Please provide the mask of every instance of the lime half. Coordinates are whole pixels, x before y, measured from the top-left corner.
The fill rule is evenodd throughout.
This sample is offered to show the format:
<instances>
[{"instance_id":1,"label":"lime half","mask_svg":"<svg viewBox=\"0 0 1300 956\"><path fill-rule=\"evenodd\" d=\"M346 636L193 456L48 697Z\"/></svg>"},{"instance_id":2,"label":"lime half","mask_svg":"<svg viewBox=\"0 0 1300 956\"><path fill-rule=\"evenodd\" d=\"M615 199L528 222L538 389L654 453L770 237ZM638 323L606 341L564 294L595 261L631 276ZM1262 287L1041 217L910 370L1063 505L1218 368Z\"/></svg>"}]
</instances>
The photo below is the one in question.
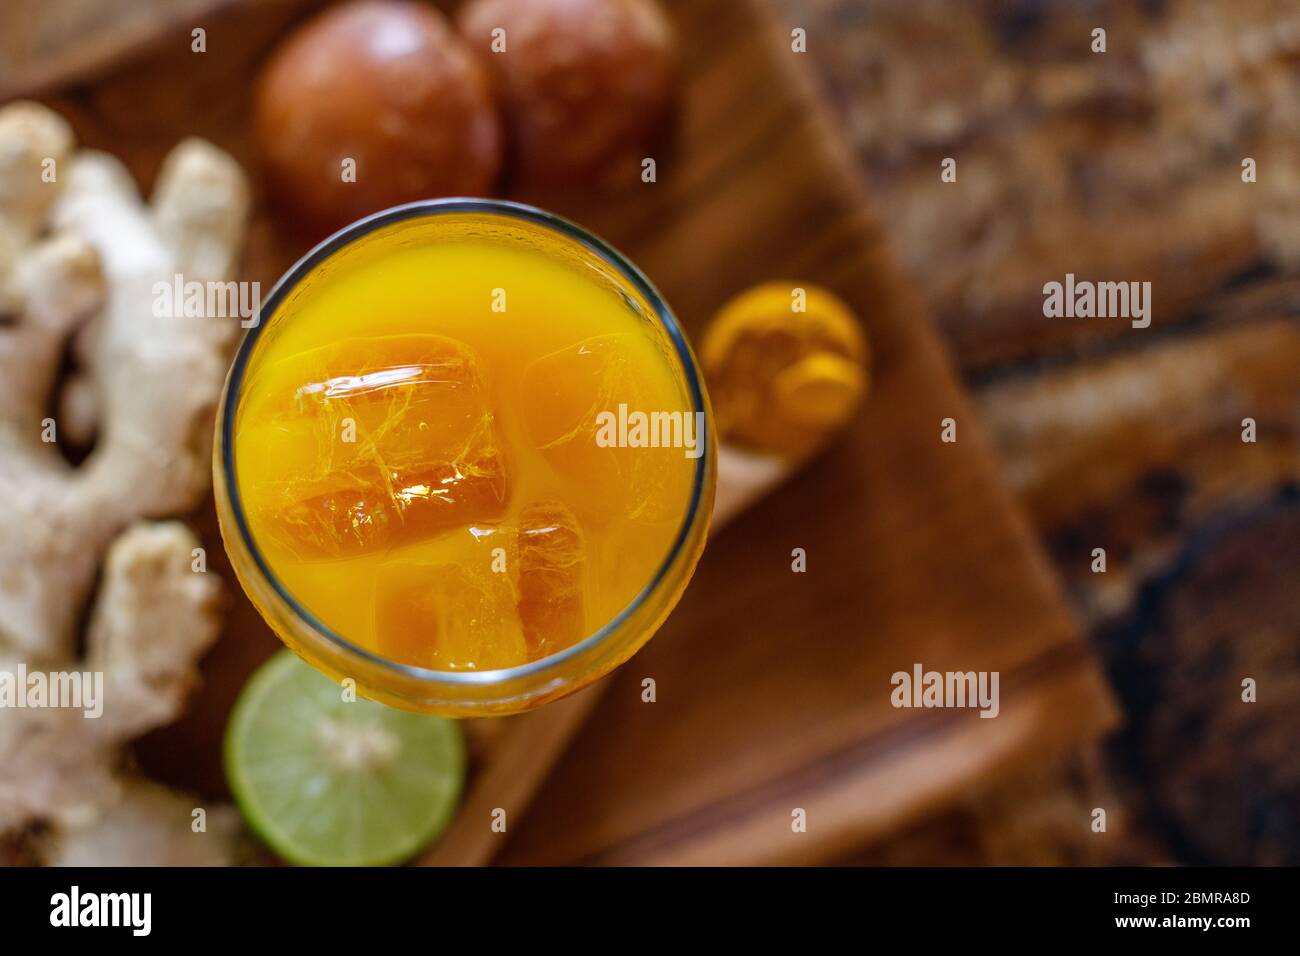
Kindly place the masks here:
<instances>
[{"instance_id":1,"label":"lime half","mask_svg":"<svg viewBox=\"0 0 1300 956\"><path fill-rule=\"evenodd\" d=\"M346 700L342 688L284 649L262 666L244 688L226 730L225 763L228 780L247 822L284 860L301 865L351 866L395 864L406 860L434 839L452 819L464 780L466 761L464 738L456 721L397 710L364 699Z\"/></svg>"}]
</instances>

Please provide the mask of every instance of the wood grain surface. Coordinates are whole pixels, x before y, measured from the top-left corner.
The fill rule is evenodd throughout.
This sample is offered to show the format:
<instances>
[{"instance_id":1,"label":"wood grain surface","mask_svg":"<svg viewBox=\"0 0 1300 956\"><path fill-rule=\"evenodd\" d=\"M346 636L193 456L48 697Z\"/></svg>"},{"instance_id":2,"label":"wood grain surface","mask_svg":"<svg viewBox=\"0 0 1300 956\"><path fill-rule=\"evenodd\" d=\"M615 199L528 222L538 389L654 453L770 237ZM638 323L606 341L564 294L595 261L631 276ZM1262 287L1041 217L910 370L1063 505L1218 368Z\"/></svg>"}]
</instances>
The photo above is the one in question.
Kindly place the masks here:
<instances>
[{"instance_id":1,"label":"wood grain surface","mask_svg":"<svg viewBox=\"0 0 1300 956\"><path fill-rule=\"evenodd\" d=\"M846 2L842 0L779 0L788 18L806 23L816 41L815 59L904 260L922 288L963 367L977 374L1030 359L1067 360L1134 339L1120 322L1043 322L1041 284L1073 271L1079 278L1150 281L1155 305L1152 333L1169 332L1194 319L1200 304L1224 284L1264 267L1291 269L1300 266L1300 127L1300 10L1293 0L1010 0ZM957 182L942 182L938 172L944 157L956 161ZM1106 52L1092 51L1092 30L1106 30ZM1242 182L1242 161L1256 161L1256 182Z\"/></svg>"},{"instance_id":2,"label":"wood grain surface","mask_svg":"<svg viewBox=\"0 0 1300 956\"><path fill-rule=\"evenodd\" d=\"M1300 621L1288 597L1300 588L1296 565L1263 545L1245 573L1207 576L1206 605L1235 609L1201 632L1197 660L1237 665L1264 659L1283 706L1246 708L1208 682L1214 668L1188 667L1172 642L1147 640L1152 603L1228 529L1244 524L1261 541L1290 522L1288 499L1300 486L1300 215L1300 125L1300 10L1289 0L1005 1L777 0L788 22L807 25L814 61L878 207L974 395L1008 479L1018 491L1123 699L1129 728L1099 760L1058 762L1052 771L1009 775L950 811L853 859L921 864L1279 860L1299 862L1300 807L1283 775L1258 772L1243 802L1243 767L1261 768L1276 740L1294 740L1299 661L1278 649L1300 638ZM1151 329L1044 320L1038 291L1065 273L1152 281L1155 314ZM1141 832L1080 847L1071 819L1098 804L1117 809ZM1190 715L1159 747L1176 754L1183 738L1196 754L1185 760L1151 760L1141 731L1151 713ZM1191 834L1186 809L1194 800L1216 824ZM949 155L958 162L958 182L941 183L937 164ZM1108 29L1108 53L1091 52L1091 30ZM1257 183L1241 181L1242 158L1257 160ZM1257 420L1257 442L1240 441L1245 416ZM1107 573L1091 569L1095 546L1107 551ZM1059 823L1025 809L1059 807Z\"/></svg>"},{"instance_id":3,"label":"wood grain surface","mask_svg":"<svg viewBox=\"0 0 1300 956\"><path fill-rule=\"evenodd\" d=\"M636 167L608 192L516 195L577 219L628 252L664 292L688 329L697 332L722 301L751 284L771 277L826 284L856 307L873 341L874 394L841 443L712 542L680 608L651 645L591 694L594 711L530 809L530 799L582 702L504 721L472 722L474 779L482 785L446 839L446 862L474 862L498 850L504 862L732 863L817 861L835 857L964 795L1000 773L1092 740L1113 721L1114 710L1048 565L1001 477L973 405L961 390L917 296L893 260L885 229L868 208L853 167L801 61L764 2L680 1L668 4L678 25L684 85L674 140L658 152L659 181L644 185ZM186 30L168 30L126 62L43 97L71 118L84 143L118 152L144 184L151 181L165 152L183 135L206 135L256 169L248 127L248 84L267 51L301 11L292 3L224 6L205 21L209 52L196 59ZM233 595L229 631L204 665L207 682L187 719L141 743L140 760L154 775L204 793L222 794L218 744L227 709L245 675L276 644L240 595ZM890 675L917 662L937 670L997 670L1003 679L1000 718L981 721L974 712L896 710L889 704ZM252 229L243 277L270 283L303 248L284 225L262 213ZM485 840L484 801L509 811L510 833ZM791 810L807 810L808 833L791 833ZM958 442L940 442L940 421L957 420ZM807 549L808 572L790 572L794 547ZM640 700L645 676L657 680L657 702Z\"/></svg>"}]
</instances>

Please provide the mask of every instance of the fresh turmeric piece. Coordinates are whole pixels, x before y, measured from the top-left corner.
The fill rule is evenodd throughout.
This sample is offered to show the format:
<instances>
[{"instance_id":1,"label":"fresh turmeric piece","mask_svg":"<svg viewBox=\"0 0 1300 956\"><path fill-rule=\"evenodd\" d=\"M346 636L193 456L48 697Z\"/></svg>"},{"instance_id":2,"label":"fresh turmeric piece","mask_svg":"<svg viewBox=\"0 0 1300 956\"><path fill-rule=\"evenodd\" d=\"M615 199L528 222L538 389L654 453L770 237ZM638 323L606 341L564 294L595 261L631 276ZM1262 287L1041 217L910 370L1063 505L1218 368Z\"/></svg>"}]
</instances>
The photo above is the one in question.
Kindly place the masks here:
<instances>
[{"instance_id":1,"label":"fresh turmeric piece","mask_svg":"<svg viewBox=\"0 0 1300 956\"><path fill-rule=\"evenodd\" d=\"M868 342L850 308L827 288L790 281L772 281L756 286L728 301L705 332L700 354L721 440L749 450L775 454L787 459L803 459L849 419L868 387Z\"/></svg>"}]
</instances>

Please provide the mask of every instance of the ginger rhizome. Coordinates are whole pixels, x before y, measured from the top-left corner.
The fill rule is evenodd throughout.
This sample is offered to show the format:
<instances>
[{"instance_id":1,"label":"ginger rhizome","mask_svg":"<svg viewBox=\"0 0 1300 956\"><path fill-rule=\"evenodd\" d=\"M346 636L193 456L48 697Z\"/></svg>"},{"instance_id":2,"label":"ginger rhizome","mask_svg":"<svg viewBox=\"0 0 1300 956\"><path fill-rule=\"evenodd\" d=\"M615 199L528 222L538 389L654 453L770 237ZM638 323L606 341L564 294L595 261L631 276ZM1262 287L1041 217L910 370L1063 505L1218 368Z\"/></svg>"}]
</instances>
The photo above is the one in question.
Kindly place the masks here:
<instances>
[{"instance_id":1,"label":"ginger rhizome","mask_svg":"<svg viewBox=\"0 0 1300 956\"><path fill-rule=\"evenodd\" d=\"M197 538L185 525L167 518L193 510L209 491L212 421L239 321L214 317L158 316L153 287L178 275L203 283L231 278L250 207L246 179L235 160L208 142L187 139L167 155L151 201L144 204L126 167L108 154L76 149L72 130L59 115L35 103L19 102L0 109L0 497L8 508L0 548L0 671L102 671L104 715L88 720L79 709L0 709L0 838L43 824L45 858L86 862L221 862L227 855L222 835L234 829L229 811L216 811L203 840L189 825L191 801L136 778L125 765L123 746L142 733L176 719L197 676L196 661L218 635L220 581L196 567ZM58 449L60 441L94 438L91 454L75 468ZM58 380L69 351L76 369L67 381Z\"/></svg>"}]
</instances>

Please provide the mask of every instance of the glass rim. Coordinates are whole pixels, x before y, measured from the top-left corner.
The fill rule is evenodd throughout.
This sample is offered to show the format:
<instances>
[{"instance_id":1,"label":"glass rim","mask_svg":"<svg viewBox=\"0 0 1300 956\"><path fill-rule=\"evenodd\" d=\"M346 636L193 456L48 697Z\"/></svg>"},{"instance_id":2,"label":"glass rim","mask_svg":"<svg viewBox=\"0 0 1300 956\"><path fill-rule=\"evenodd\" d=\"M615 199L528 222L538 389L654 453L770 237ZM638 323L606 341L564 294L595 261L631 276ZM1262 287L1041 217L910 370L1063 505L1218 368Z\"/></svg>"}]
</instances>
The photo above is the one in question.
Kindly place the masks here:
<instances>
[{"instance_id":1,"label":"glass rim","mask_svg":"<svg viewBox=\"0 0 1300 956\"><path fill-rule=\"evenodd\" d=\"M237 349L227 380L221 420L221 460L224 490L240 540L264 580L296 618L345 654L355 655L400 677L436 685L483 686L535 678L606 643L664 584L686 545L697 522L709 475L711 426L706 413L700 437L705 449L696 461L692 490L685 516L664 559L649 581L621 611L590 635L558 652L514 667L480 671L444 671L402 663L360 646L335 632L305 607L274 574L249 529L238 485L234 448L234 423L240 403L240 389L254 347L278 307L306 276L340 250L381 228L408 220L461 212L493 214L538 225L572 239L614 268L648 302L681 362L694 412L708 412L697 363L679 323L660 293L640 269L609 243L568 219L530 205L505 200L455 197L417 201L392 207L354 221L319 242L292 265L275 284L258 312L258 323L248 330Z\"/></svg>"}]
</instances>

